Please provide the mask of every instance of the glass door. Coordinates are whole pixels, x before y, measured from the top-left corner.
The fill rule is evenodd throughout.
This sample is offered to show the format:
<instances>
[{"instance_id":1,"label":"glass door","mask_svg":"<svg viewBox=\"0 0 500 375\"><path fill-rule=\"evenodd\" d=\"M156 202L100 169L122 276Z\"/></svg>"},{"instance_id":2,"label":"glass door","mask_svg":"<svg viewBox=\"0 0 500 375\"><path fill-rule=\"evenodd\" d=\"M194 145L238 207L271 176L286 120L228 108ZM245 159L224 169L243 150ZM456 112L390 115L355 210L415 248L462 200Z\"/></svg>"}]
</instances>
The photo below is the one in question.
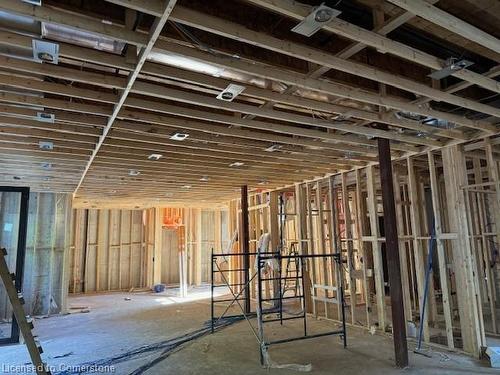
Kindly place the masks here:
<instances>
[{"instance_id":1,"label":"glass door","mask_svg":"<svg viewBox=\"0 0 500 375\"><path fill-rule=\"evenodd\" d=\"M19 293L22 291L22 282L26 240L28 210L29 188L0 186L0 249L5 249L7 253L5 259L10 273L15 273L15 282L16 288ZM10 344L19 342L19 328L13 316L12 307L2 280L0 280L0 345Z\"/></svg>"}]
</instances>

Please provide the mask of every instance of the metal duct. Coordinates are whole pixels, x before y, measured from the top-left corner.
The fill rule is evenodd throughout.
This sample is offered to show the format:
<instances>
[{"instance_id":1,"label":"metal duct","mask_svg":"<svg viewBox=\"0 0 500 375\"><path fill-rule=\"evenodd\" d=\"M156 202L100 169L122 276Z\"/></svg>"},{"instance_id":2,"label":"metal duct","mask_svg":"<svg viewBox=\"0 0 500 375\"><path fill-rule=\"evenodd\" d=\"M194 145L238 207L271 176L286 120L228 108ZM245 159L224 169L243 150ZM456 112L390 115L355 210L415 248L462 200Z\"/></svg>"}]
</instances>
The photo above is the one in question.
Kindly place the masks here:
<instances>
[{"instance_id":1,"label":"metal duct","mask_svg":"<svg viewBox=\"0 0 500 375\"><path fill-rule=\"evenodd\" d=\"M81 46L118 54L122 54L125 44L124 42L119 41L98 35L92 33L74 29L69 27L58 25L43 23L42 26L42 37L54 40L75 44Z\"/></svg>"}]
</instances>

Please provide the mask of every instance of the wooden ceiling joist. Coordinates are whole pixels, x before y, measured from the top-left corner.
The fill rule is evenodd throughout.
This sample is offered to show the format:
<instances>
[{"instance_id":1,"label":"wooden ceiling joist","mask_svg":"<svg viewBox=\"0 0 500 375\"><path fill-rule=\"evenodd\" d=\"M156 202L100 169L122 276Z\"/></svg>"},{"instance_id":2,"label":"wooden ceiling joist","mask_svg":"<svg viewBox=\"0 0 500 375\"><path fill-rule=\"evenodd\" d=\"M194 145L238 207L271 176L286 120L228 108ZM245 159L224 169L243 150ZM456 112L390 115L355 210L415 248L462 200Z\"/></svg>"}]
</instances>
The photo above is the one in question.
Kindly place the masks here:
<instances>
[{"instance_id":1,"label":"wooden ceiling joist","mask_svg":"<svg viewBox=\"0 0 500 375\"><path fill-rule=\"evenodd\" d=\"M382 97L377 94L349 86L348 85L308 78L306 75L273 67L254 64L238 59L229 59L167 41L159 41L161 49L197 60L207 62L228 69L283 83L348 99L361 101L372 104L440 119L448 121L451 123L491 133L497 132L497 127L485 121L471 120L465 117L428 108L429 107L416 105L398 98L388 96Z\"/></svg>"},{"instance_id":2,"label":"wooden ceiling joist","mask_svg":"<svg viewBox=\"0 0 500 375\"><path fill-rule=\"evenodd\" d=\"M353 117L369 121L375 121L418 131L455 139L468 139L463 133L455 129L440 129L409 120L395 117L394 115L371 112L339 105L334 105L292 95L286 95L277 93L264 89L248 87L243 95L295 106L303 107L308 110L313 109L324 112L343 114L348 113ZM103 87L122 89L126 82L125 78L112 77L108 75L77 71L73 69L51 67L45 70L45 65L38 64L0 57L0 61L5 67L24 72L38 73L57 78L61 78L90 84L99 85L104 81ZM158 64L149 64L147 68L143 69L144 73L162 71L162 77L180 79L184 81L214 87L222 91L231 81L213 77L208 77L202 74L184 71L182 69L166 67L157 68ZM140 90L137 84L132 88L132 92L137 92L146 95L156 96L158 90L163 90L158 86L149 84L152 90ZM25 88L29 86L20 82L19 87ZM101 96L96 96L97 101Z\"/></svg>"},{"instance_id":3,"label":"wooden ceiling joist","mask_svg":"<svg viewBox=\"0 0 500 375\"><path fill-rule=\"evenodd\" d=\"M340 19L341 18L334 18L321 29L352 40L365 46L372 47L383 53L389 53L407 60L413 62L417 63L435 70L440 70L443 66L445 61L438 58L427 53L388 38L383 36L395 28L396 24L392 22L379 29L375 32L364 29ZM312 11L312 7L292 0L245 0L256 5L300 21ZM500 94L500 83L490 78L466 69L453 72L453 76L465 81L482 87ZM412 12L405 12L402 17L404 21L413 16ZM355 52L359 52L359 47L357 47ZM402 25L399 21L397 26ZM346 58L344 53L341 57Z\"/></svg>"},{"instance_id":4,"label":"wooden ceiling joist","mask_svg":"<svg viewBox=\"0 0 500 375\"><path fill-rule=\"evenodd\" d=\"M145 0L107 0L113 4L102 14L84 11L55 0L38 7L12 0L0 2L0 10L28 17L46 23L64 26L126 44L130 47L124 55L88 48L49 32L59 45L59 65L24 60L32 47L32 37L12 28L0 29L0 45L7 50L25 51L23 56L0 56L0 159L3 163L0 180L16 185L29 184L43 191L76 191L75 202L93 204L107 199L123 205L129 199L151 202L198 200L221 201L237 194L240 185L248 184L251 189L272 189L377 162L377 137L392 139L393 158L422 152L498 133L500 110L494 101L478 99L500 93L500 85L495 79L500 73L497 66L482 75L468 68L453 73L453 84L443 88L425 77L425 70L440 70L445 61L426 51L393 39L389 33L418 16L435 23L437 17L447 17L440 25L454 32L464 29L464 36L497 54L497 39L464 21L457 23L454 16L434 6L438 0L409 2L400 0L388 0L401 7L392 9L390 18L384 19L387 3L373 8L374 28L370 30L336 17L322 30L346 45L335 54L314 41L308 45L296 37L283 38L287 26L273 25L281 30L275 33L264 22L257 32L236 21L236 7L228 6L223 16L210 15L192 1ZM311 6L288 0L245 0L241 7L251 7L258 15L271 12L298 22L311 12ZM221 76L193 71L189 65L171 66L150 60L150 51L160 56L177 56L221 69ZM186 26L195 34L201 31L207 48L200 48L164 27L167 19ZM393 65L368 66L354 56L367 47L366 55L390 54ZM246 88L232 103L219 100L215 97L231 83L243 84ZM134 29L121 17L130 10L150 14ZM169 139L176 132L190 133L184 142ZM39 141L53 141L54 150L40 150ZM49 122L39 121L39 111L56 116ZM147 160L153 152L163 155L159 161ZM419 72L410 78L403 74L413 67ZM140 171L139 176L129 176L130 169ZM356 0L365 6L374 4L367 0ZM429 9L437 9L436 15L427 15ZM244 163L236 168L234 162Z\"/></svg>"},{"instance_id":5,"label":"wooden ceiling joist","mask_svg":"<svg viewBox=\"0 0 500 375\"><path fill-rule=\"evenodd\" d=\"M161 17L156 18L150 30L146 43L140 50L136 66L127 79L127 84L125 88L121 93L119 100L114 106L113 111L94 150L75 190L75 194L81 185L92 163L104 141L117 116L129 94L131 89L135 82L145 62L153 48L177 1L178 0L166 0Z\"/></svg>"},{"instance_id":6,"label":"wooden ceiling joist","mask_svg":"<svg viewBox=\"0 0 500 375\"><path fill-rule=\"evenodd\" d=\"M449 30L496 52L496 53L500 53L500 40L476 27L471 25L464 21L436 7L421 0L387 0L390 2L408 11L433 23Z\"/></svg>"}]
</instances>

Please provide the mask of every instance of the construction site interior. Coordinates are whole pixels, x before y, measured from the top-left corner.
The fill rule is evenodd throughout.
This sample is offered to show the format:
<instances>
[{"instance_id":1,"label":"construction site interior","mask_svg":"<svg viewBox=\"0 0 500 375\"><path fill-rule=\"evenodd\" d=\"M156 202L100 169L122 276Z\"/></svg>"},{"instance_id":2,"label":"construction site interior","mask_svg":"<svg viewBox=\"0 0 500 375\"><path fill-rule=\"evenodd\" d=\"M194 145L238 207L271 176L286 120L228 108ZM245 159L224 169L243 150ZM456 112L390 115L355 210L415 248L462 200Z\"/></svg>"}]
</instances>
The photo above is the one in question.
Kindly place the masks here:
<instances>
[{"instance_id":1,"label":"construction site interior","mask_svg":"<svg viewBox=\"0 0 500 375\"><path fill-rule=\"evenodd\" d=\"M296 374L495 374L500 366L500 1L496 0L105 0L0 0L0 372L8 374Z\"/></svg>"}]
</instances>

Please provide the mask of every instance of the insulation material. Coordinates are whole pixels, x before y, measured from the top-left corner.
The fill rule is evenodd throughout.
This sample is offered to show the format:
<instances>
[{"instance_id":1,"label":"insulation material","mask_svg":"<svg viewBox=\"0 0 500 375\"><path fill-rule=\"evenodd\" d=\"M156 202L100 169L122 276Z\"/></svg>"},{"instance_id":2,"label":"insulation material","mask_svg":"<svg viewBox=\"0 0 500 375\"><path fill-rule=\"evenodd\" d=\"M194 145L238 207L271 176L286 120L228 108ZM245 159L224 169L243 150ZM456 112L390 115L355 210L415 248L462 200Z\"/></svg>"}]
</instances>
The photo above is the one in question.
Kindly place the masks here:
<instances>
[{"instance_id":1,"label":"insulation material","mask_svg":"<svg viewBox=\"0 0 500 375\"><path fill-rule=\"evenodd\" d=\"M26 302L25 307L26 313L32 315L47 315L59 313L65 310L68 280L69 261L69 228L71 208L71 195L67 194L41 193L31 193L29 199L29 209L25 264L24 269L23 294ZM7 261L11 270L15 270L15 263L17 248L17 237L19 221L19 214L20 194L14 193L4 193L0 198L0 228L5 229L7 224L8 231L0 231L0 246L5 247L8 253ZM0 290L0 319L11 320L10 304L6 300L5 292L2 286Z\"/></svg>"}]
</instances>

